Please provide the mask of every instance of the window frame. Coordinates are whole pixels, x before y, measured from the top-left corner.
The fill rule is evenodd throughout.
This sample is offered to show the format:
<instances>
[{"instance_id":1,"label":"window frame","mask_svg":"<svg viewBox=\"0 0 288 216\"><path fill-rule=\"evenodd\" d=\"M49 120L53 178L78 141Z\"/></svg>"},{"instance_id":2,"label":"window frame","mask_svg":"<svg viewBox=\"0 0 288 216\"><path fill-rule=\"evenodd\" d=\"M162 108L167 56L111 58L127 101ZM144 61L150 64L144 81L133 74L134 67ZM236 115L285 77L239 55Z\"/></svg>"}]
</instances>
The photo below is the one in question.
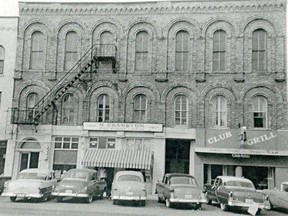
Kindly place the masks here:
<instances>
[{"instance_id":1,"label":"window frame","mask_svg":"<svg viewBox=\"0 0 288 216\"><path fill-rule=\"evenodd\" d=\"M97 122L109 122L110 120L110 115L111 105L110 98L108 94L102 94L97 97L96 110L97 108ZM100 103L102 96L103 98L103 106L104 107L100 108ZM108 103L108 107L107 109L107 105ZM106 118L107 116L108 118L108 119ZM102 119L102 120L100 119L101 117ZM102 115L101 113L102 111ZM107 114L108 112L108 116Z\"/></svg>"},{"instance_id":2,"label":"window frame","mask_svg":"<svg viewBox=\"0 0 288 216\"><path fill-rule=\"evenodd\" d=\"M64 60L64 70L67 71L68 71L73 68L74 65L79 61L78 50L78 35L76 31L70 31L66 33L65 40ZM67 46L70 44L74 44L74 46ZM70 35L74 35L72 36L76 38L67 38L69 37L73 37ZM73 42L68 43L71 39ZM73 58L73 64L72 62L71 58L72 60ZM70 59L67 58L71 57L70 58Z\"/></svg>"},{"instance_id":3,"label":"window frame","mask_svg":"<svg viewBox=\"0 0 288 216\"><path fill-rule=\"evenodd\" d=\"M228 121L228 112L227 100L224 96L220 95L218 95L214 97L212 101L212 114L213 112L212 119L212 125L215 127L227 127ZM223 125L221 124L222 120L224 124Z\"/></svg>"},{"instance_id":4,"label":"window frame","mask_svg":"<svg viewBox=\"0 0 288 216\"><path fill-rule=\"evenodd\" d=\"M260 28L255 30L252 33L252 60L251 58L252 66L252 71L267 71L267 40L268 36L266 31L264 29ZM261 61L261 54L263 54L263 60ZM262 39L260 33L264 33L262 35L263 38ZM261 68L261 64L262 62L263 68Z\"/></svg>"},{"instance_id":5,"label":"window frame","mask_svg":"<svg viewBox=\"0 0 288 216\"><path fill-rule=\"evenodd\" d=\"M149 35L147 31L141 31L137 33L135 40L135 71L144 71L148 70L149 48Z\"/></svg>"},{"instance_id":6,"label":"window frame","mask_svg":"<svg viewBox=\"0 0 288 216\"><path fill-rule=\"evenodd\" d=\"M189 106L189 102L188 98L184 95L183 94L175 96L174 101L174 122L176 126L188 126L188 117L189 113L188 112ZM177 99L180 98L179 106L180 106L178 110L177 107ZM183 104L183 100L185 98L186 107L184 110ZM177 118L179 118L179 123L177 123ZM179 113L179 117L177 117L177 113ZM186 117L183 117L184 112ZM185 120L184 124L183 121L183 120Z\"/></svg>"},{"instance_id":7,"label":"window frame","mask_svg":"<svg viewBox=\"0 0 288 216\"><path fill-rule=\"evenodd\" d=\"M4 73L5 58L5 49L1 44L0 47L0 75L3 75Z\"/></svg>"},{"instance_id":8,"label":"window frame","mask_svg":"<svg viewBox=\"0 0 288 216\"><path fill-rule=\"evenodd\" d=\"M189 34L188 32L184 30L181 30L176 33L175 41L175 71L187 71L189 67ZM180 62L179 64L178 66L178 62Z\"/></svg>"},{"instance_id":9,"label":"window frame","mask_svg":"<svg viewBox=\"0 0 288 216\"><path fill-rule=\"evenodd\" d=\"M147 122L148 103L148 100L146 95L144 94L137 94L133 99L133 112L132 116L133 122L141 122L139 123ZM142 101L145 99L145 100L143 103ZM139 101L139 104L136 103ZM137 99L139 96L139 100Z\"/></svg>"},{"instance_id":10,"label":"window frame","mask_svg":"<svg viewBox=\"0 0 288 216\"><path fill-rule=\"evenodd\" d=\"M44 69L45 63L45 55L44 57L45 51L44 34L40 31L36 31L32 33L31 38L30 57L29 69L32 70L40 70ZM39 62L40 60L40 64Z\"/></svg>"},{"instance_id":11,"label":"window frame","mask_svg":"<svg viewBox=\"0 0 288 216\"><path fill-rule=\"evenodd\" d=\"M61 102L61 123L64 124L70 124L74 123L76 117L75 112L76 112L75 105L76 105L75 100L76 99L74 95L70 93L63 95ZM69 97L69 105L63 103L65 103L64 101L66 97ZM66 113L66 112L68 112L68 119L67 121L63 119L67 116Z\"/></svg>"},{"instance_id":12,"label":"window frame","mask_svg":"<svg viewBox=\"0 0 288 216\"><path fill-rule=\"evenodd\" d=\"M258 129L264 128L264 129L268 128L268 101L266 97L259 95L257 96L255 96L252 100L252 117L253 125L252 123L253 128ZM261 119L262 119L262 127L255 126L255 124L259 124L255 121L260 119ZM255 118L255 114L262 114L262 116L256 116ZM255 109L255 100L257 100L256 102L257 104ZM262 101L260 100L263 99Z\"/></svg>"},{"instance_id":13,"label":"window frame","mask_svg":"<svg viewBox=\"0 0 288 216\"><path fill-rule=\"evenodd\" d=\"M226 60L227 40L227 34L224 30L220 29L213 33L213 44L212 63L212 70L215 71L225 71L226 69ZM217 65L216 63L217 61Z\"/></svg>"}]
</instances>

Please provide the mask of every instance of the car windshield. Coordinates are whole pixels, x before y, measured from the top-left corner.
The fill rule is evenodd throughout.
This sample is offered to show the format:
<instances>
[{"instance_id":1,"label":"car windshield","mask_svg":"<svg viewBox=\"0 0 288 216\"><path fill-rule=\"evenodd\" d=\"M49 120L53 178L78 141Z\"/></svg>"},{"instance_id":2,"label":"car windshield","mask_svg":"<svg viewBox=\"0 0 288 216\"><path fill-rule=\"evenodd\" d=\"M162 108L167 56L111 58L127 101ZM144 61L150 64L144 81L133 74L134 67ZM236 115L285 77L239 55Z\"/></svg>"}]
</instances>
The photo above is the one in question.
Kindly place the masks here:
<instances>
[{"instance_id":1,"label":"car windshield","mask_svg":"<svg viewBox=\"0 0 288 216\"><path fill-rule=\"evenodd\" d=\"M141 182L141 178L139 176L133 175L123 175L119 176L118 180L119 182L126 181L134 181Z\"/></svg>"},{"instance_id":2,"label":"car windshield","mask_svg":"<svg viewBox=\"0 0 288 216\"><path fill-rule=\"evenodd\" d=\"M43 180L47 179L47 175L43 173L20 173L18 177L18 179L32 179Z\"/></svg>"},{"instance_id":3,"label":"car windshield","mask_svg":"<svg viewBox=\"0 0 288 216\"><path fill-rule=\"evenodd\" d=\"M89 174L85 172L68 172L64 175L63 179L71 179L80 180L84 180L88 179Z\"/></svg>"},{"instance_id":4,"label":"car windshield","mask_svg":"<svg viewBox=\"0 0 288 216\"><path fill-rule=\"evenodd\" d=\"M229 181L225 182L226 187L227 186L238 187L242 187L254 189L254 186L252 182L238 181Z\"/></svg>"},{"instance_id":5,"label":"car windshield","mask_svg":"<svg viewBox=\"0 0 288 216\"><path fill-rule=\"evenodd\" d=\"M170 182L172 184L184 184L197 185L196 181L195 179L190 177L181 176L179 177L171 177Z\"/></svg>"}]
</instances>

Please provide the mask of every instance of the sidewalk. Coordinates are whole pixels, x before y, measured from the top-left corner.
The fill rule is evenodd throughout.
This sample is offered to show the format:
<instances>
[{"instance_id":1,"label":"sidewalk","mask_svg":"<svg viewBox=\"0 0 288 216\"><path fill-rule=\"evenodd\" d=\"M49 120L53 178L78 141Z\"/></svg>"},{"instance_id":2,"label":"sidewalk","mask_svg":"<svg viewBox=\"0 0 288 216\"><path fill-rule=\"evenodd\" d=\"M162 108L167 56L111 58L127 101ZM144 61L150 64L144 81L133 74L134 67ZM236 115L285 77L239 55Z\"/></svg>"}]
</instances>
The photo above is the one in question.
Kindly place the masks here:
<instances>
[{"instance_id":1,"label":"sidewalk","mask_svg":"<svg viewBox=\"0 0 288 216\"><path fill-rule=\"evenodd\" d=\"M158 200L157 194L147 194L147 200Z\"/></svg>"}]
</instances>

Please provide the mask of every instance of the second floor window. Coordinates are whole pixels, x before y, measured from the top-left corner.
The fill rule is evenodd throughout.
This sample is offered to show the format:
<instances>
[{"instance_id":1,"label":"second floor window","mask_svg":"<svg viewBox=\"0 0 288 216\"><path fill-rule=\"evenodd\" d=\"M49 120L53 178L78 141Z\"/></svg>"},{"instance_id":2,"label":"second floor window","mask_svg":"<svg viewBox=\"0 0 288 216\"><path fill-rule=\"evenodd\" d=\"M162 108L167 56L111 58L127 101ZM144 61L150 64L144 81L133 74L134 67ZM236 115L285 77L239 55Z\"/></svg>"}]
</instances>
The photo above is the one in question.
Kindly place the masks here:
<instances>
[{"instance_id":1,"label":"second floor window","mask_svg":"<svg viewBox=\"0 0 288 216\"><path fill-rule=\"evenodd\" d=\"M252 70L257 71L265 71L266 69L266 65L267 57L266 48L267 32L262 29L257 29L259 30L255 30L252 34Z\"/></svg>"},{"instance_id":2,"label":"second floor window","mask_svg":"<svg viewBox=\"0 0 288 216\"><path fill-rule=\"evenodd\" d=\"M176 97L174 102L175 118L175 124L178 125L187 125L188 123L188 102L187 98L183 95L180 95Z\"/></svg>"},{"instance_id":3,"label":"second floor window","mask_svg":"<svg viewBox=\"0 0 288 216\"><path fill-rule=\"evenodd\" d=\"M256 128L267 128L267 100L265 97L261 96L257 96L253 98L252 110L253 116L253 127Z\"/></svg>"},{"instance_id":4,"label":"second floor window","mask_svg":"<svg viewBox=\"0 0 288 216\"><path fill-rule=\"evenodd\" d=\"M136 122L146 122L147 118L147 100L145 95L141 94L136 96L135 95L133 106L133 121Z\"/></svg>"},{"instance_id":5,"label":"second floor window","mask_svg":"<svg viewBox=\"0 0 288 216\"><path fill-rule=\"evenodd\" d=\"M111 32L107 31L106 31L102 33L101 32L100 39L100 44L101 44L100 48L100 52L101 54L99 55L106 56L112 56L114 55L113 50L114 52L113 48L115 48L112 46L113 42L113 34Z\"/></svg>"},{"instance_id":6,"label":"second floor window","mask_svg":"<svg viewBox=\"0 0 288 216\"><path fill-rule=\"evenodd\" d=\"M44 36L42 32L37 31L32 34L31 41L30 65L30 69L35 69L33 70L39 69L43 69L44 67L44 48L45 50Z\"/></svg>"},{"instance_id":7,"label":"second floor window","mask_svg":"<svg viewBox=\"0 0 288 216\"><path fill-rule=\"evenodd\" d=\"M77 63L78 59L77 46L78 48L78 37L76 32L72 31L70 32L68 32L65 39L65 59L64 66L65 70L69 70Z\"/></svg>"},{"instance_id":8,"label":"second floor window","mask_svg":"<svg viewBox=\"0 0 288 216\"><path fill-rule=\"evenodd\" d=\"M26 103L27 115L27 119L28 121L32 121L35 116L36 115L38 111L37 109L33 109L35 105L36 105L39 100L39 97L37 93L31 93L27 96Z\"/></svg>"},{"instance_id":9,"label":"second floor window","mask_svg":"<svg viewBox=\"0 0 288 216\"><path fill-rule=\"evenodd\" d=\"M74 115L75 103L74 98L72 94L67 94L63 97L62 102L62 123L73 123L74 119Z\"/></svg>"},{"instance_id":10,"label":"second floor window","mask_svg":"<svg viewBox=\"0 0 288 216\"><path fill-rule=\"evenodd\" d=\"M140 32L136 35L135 58L135 70L147 70L148 68L148 54L149 40L149 36L147 32L143 31L141 32Z\"/></svg>"},{"instance_id":11,"label":"second floor window","mask_svg":"<svg viewBox=\"0 0 288 216\"><path fill-rule=\"evenodd\" d=\"M5 50L3 46L0 46L0 74L3 74L4 72L4 68L5 54Z\"/></svg>"},{"instance_id":12,"label":"second floor window","mask_svg":"<svg viewBox=\"0 0 288 216\"><path fill-rule=\"evenodd\" d=\"M97 106L97 121L100 122L109 122L110 108L109 96L107 94L103 94L98 97Z\"/></svg>"},{"instance_id":13,"label":"second floor window","mask_svg":"<svg viewBox=\"0 0 288 216\"><path fill-rule=\"evenodd\" d=\"M225 70L226 58L226 32L222 30L217 30L213 35L213 71L223 71Z\"/></svg>"},{"instance_id":14,"label":"second floor window","mask_svg":"<svg viewBox=\"0 0 288 216\"><path fill-rule=\"evenodd\" d=\"M184 31L179 31L176 35L176 41L175 66L175 70L178 71L186 71L188 68L188 64L189 46L188 44L189 36L188 32Z\"/></svg>"},{"instance_id":15,"label":"second floor window","mask_svg":"<svg viewBox=\"0 0 288 216\"><path fill-rule=\"evenodd\" d=\"M213 110L212 122L213 126L222 127L227 126L227 103L226 99L222 96L218 96L214 98L212 102Z\"/></svg>"}]
</instances>

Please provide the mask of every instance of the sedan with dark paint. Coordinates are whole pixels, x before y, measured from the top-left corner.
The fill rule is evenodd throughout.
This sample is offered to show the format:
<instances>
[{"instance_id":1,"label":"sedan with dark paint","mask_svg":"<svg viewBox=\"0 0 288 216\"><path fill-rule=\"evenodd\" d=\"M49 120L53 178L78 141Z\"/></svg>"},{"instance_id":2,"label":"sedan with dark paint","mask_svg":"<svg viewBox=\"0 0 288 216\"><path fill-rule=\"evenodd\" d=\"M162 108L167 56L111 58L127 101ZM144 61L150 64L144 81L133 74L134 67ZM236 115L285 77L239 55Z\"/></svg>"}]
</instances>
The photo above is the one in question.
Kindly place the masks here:
<instances>
[{"instance_id":1,"label":"sedan with dark paint","mask_svg":"<svg viewBox=\"0 0 288 216\"><path fill-rule=\"evenodd\" d=\"M76 198L80 198L84 199L88 203L92 203L93 198L97 197L102 198L105 191L106 193L107 183L103 180L98 180L96 171L92 169L72 169L67 171L64 176L62 180L57 184L52 193L53 196L57 197L58 202L62 201L64 197Z\"/></svg>"}]
</instances>

